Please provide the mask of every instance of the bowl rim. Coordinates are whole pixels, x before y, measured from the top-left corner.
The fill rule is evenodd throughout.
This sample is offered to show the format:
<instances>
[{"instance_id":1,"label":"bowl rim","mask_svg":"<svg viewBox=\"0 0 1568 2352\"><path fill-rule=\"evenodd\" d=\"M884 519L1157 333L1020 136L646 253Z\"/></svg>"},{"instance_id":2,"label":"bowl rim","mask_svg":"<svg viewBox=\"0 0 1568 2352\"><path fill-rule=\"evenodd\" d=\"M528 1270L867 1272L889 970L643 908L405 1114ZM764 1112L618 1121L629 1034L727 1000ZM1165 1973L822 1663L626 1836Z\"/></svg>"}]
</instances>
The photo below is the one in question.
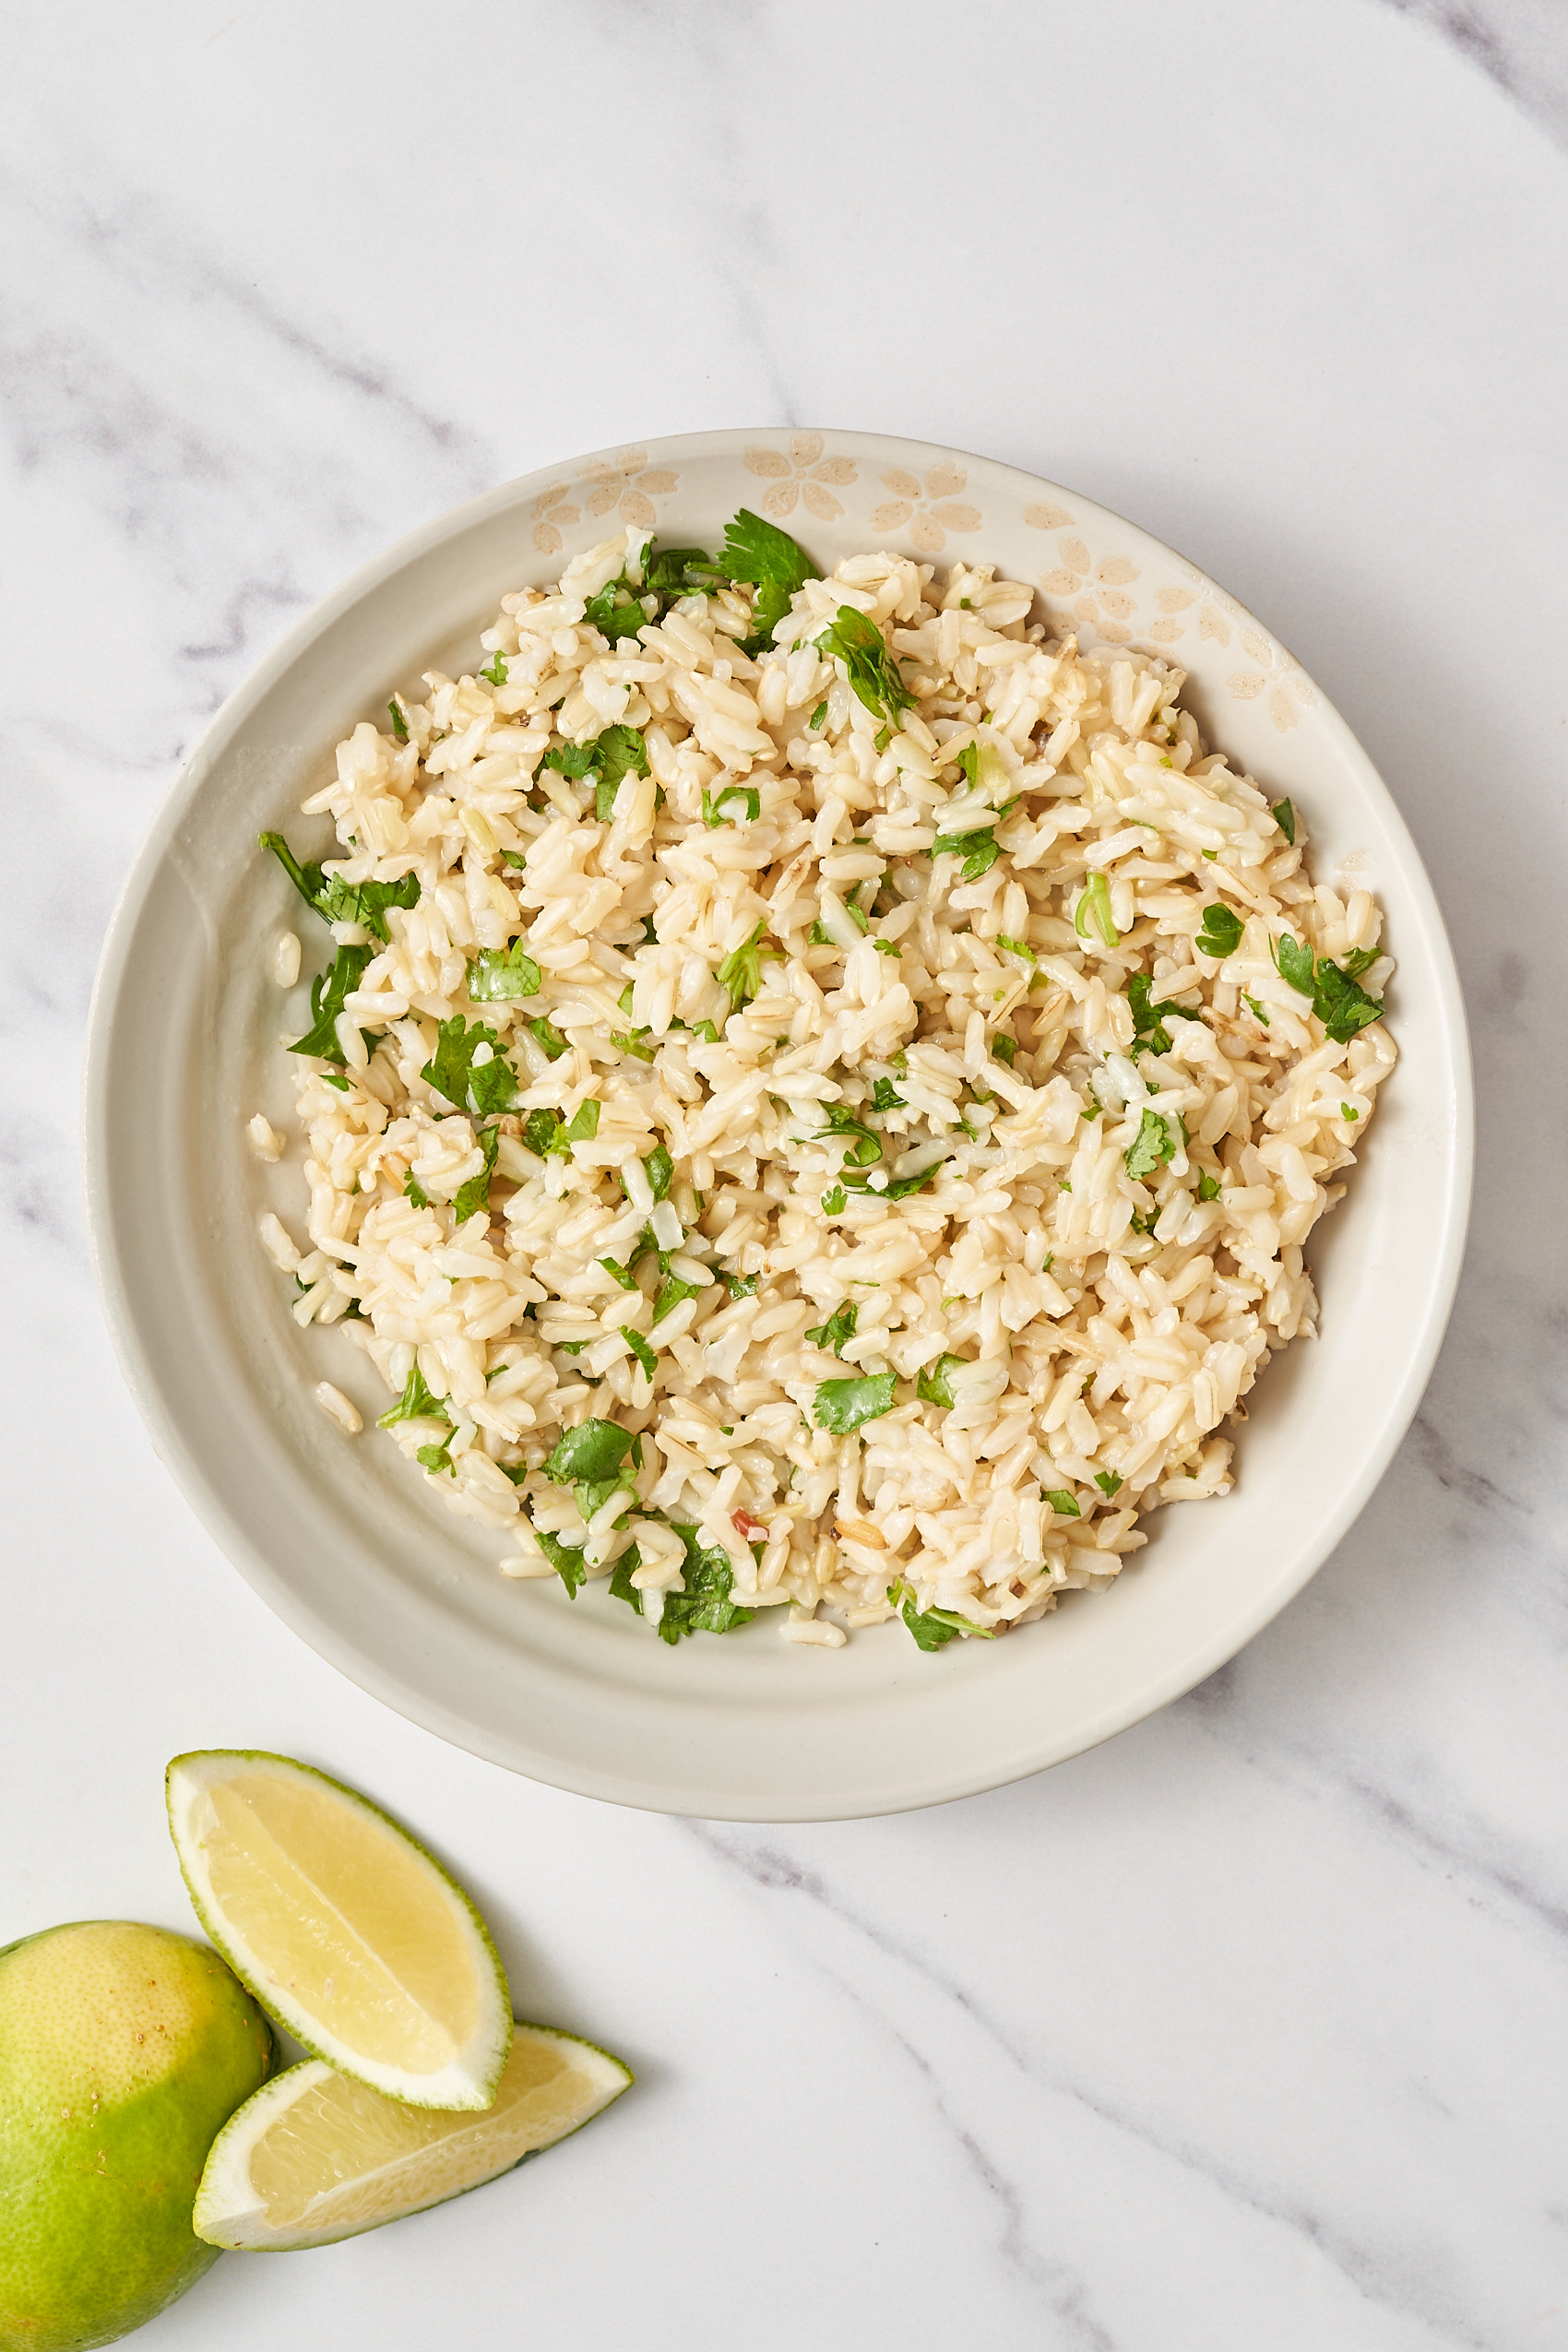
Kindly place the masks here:
<instances>
[{"instance_id":1,"label":"bowl rim","mask_svg":"<svg viewBox=\"0 0 1568 2352\"><path fill-rule=\"evenodd\" d=\"M462 533L527 502L554 479L622 465L635 445L645 467L735 454L806 426L729 427L611 445L519 475L428 519L358 566L290 626L220 706L177 771L129 866L105 933L89 1002L80 1099L83 1186L89 1258L115 1357L156 1449L203 1527L265 1603L305 1643L362 1689L452 1744L551 1786L649 1812L726 1820L784 1822L874 1817L928 1807L1009 1784L1091 1749L1170 1704L1234 1657L1306 1586L1366 1505L1414 1419L1445 1333L1462 1269L1473 1184L1474 1125L1472 1059L1460 982L1440 904L1408 825L1372 761L1321 686L1314 713L1396 842L1406 884L1424 898L1438 981L1437 1011L1452 1089L1453 1146L1441 1207L1441 1239L1397 1384L1380 1400L1379 1435L1289 1578L1260 1584L1255 1600L1089 1724L1041 1743L1031 1758L942 1771L932 1786L865 1801L727 1805L720 1791L704 1791L701 1805L668 1787L631 1785L621 1776L563 1768L551 1754L494 1738L344 1638L276 1568L182 1429L137 1324L112 1204L109 1041L145 903L171 847L214 767L253 711L324 633L380 584ZM1165 564L1174 557L1196 588L1212 589L1229 612L1278 646L1278 636L1182 552L1087 495L1005 461L909 436L826 425L808 429L825 442L874 448L890 459L978 466L1019 495L1070 498L1078 528L1106 527Z\"/></svg>"}]
</instances>

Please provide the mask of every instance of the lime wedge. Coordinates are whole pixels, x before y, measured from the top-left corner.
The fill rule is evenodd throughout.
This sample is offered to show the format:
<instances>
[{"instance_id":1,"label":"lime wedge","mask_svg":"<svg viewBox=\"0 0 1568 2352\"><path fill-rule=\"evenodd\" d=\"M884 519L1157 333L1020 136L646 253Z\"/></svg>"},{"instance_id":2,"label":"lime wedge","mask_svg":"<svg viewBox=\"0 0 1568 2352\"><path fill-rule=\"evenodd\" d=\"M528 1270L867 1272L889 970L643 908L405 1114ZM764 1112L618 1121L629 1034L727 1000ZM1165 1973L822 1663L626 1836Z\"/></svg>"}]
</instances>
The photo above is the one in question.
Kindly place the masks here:
<instances>
[{"instance_id":1,"label":"lime wedge","mask_svg":"<svg viewBox=\"0 0 1568 2352\"><path fill-rule=\"evenodd\" d=\"M477 2188L577 2130L631 2085L632 2073L602 2049L566 2034L518 2022L493 2106L481 2116L445 2114L388 2099L315 2060L277 2076L230 2119L208 2153L192 2216L196 2234L211 2244L243 2251L314 2247L377 2227Z\"/></svg>"},{"instance_id":2,"label":"lime wedge","mask_svg":"<svg viewBox=\"0 0 1568 2352\"><path fill-rule=\"evenodd\" d=\"M512 2036L510 2000L504 1970L482 1919L462 1890L410 1835L357 1792L289 1758L255 1752L208 1751L176 1757L166 1775L170 1828L192 1902L208 1937L255 1999L315 2056L393 2098L428 2108L483 2110L493 2099Z\"/></svg>"}]
</instances>

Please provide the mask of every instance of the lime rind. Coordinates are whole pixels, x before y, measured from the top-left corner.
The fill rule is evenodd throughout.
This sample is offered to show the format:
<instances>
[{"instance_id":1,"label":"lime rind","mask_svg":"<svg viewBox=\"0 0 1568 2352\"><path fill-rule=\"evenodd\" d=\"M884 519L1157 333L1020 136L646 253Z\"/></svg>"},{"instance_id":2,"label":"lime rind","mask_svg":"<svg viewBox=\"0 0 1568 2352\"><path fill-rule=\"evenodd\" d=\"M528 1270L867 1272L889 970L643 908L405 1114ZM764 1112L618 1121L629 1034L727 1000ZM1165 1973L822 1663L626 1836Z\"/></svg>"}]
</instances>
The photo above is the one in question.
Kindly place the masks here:
<instances>
[{"instance_id":1,"label":"lime rind","mask_svg":"<svg viewBox=\"0 0 1568 2352\"><path fill-rule=\"evenodd\" d=\"M479 2113L492 2106L511 2048L513 2023L505 1970L485 1922L470 1897L406 1826L357 1790L316 1768L272 1751L214 1750L187 1752L172 1759L166 1770L166 1802L171 1834L191 1903L209 1941L262 2008L317 2061L404 2104ZM260 1767L324 1787L347 1807L393 1834L443 1894L469 1946L481 2016L467 2046L447 2066L430 2075L396 2068L351 2048L273 1980L214 1895L190 1822L191 1808L201 1794L224 1776Z\"/></svg>"},{"instance_id":2,"label":"lime rind","mask_svg":"<svg viewBox=\"0 0 1568 2352\"><path fill-rule=\"evenodd\" d=\"M298 2251L339 2241L448 2202L485 2185L574 2135L634 2085L633 2071L599 2046L570 2034L517 2020L515 2035L569 2047L576 2065L593 2079L595 2094L554 2136L516 2152L509 2151L439 2193L394 2203L376 2217L312 2228L280 2227L269 2222L250 2177L251 2154L267 2129L303 2095L331 2077L336 2070L315 2058L286 2070L259 2089L224 2125L209 2151L195 2203L193 2225L197 2236L211 2245L237 2251ZM484 2124L477 2120L470 2128L482 2139Z\"/></svg>"}]
</instances>

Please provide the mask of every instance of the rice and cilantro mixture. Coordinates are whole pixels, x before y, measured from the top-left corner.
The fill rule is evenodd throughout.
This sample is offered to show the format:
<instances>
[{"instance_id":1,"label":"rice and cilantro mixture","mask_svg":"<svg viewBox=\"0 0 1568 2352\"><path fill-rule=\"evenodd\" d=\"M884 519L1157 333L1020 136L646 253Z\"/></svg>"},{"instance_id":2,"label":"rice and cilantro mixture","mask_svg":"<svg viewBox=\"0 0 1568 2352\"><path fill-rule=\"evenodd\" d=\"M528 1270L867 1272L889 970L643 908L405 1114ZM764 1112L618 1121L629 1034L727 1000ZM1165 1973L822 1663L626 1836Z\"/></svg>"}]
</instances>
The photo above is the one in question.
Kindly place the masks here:
<instances>
[{"instance_id":1,"label":"rice and cilantro mixture","mask_svg":"<svg viewBox=\"0 0 1568 2352\"><path fill-rule=\"evenodd\" d=\"M433 1493L507 1541L504 1573L608 1588L670 1643L774 1611L786 1637L829 1646L897 1616L922 1649L1008 1631L1116 1576L1155 1505L1222 1495L1231 1484L1231 1422L1271 1351L1315 1326L1301 1245L1341 1186L1396 1053L1381 1017L1381 915L1367 892L1312 883L1304 814L1206 752L1174 669L1147 654L1058 639L1024 584L867 552L824 576L792 538L742 509L715 555L620 536L573 560L555 588L506 596L477 668L356 727L304 814L331 815L342 854L319 864L263 836L332 938L297 1056L303 1240L268 1213L261 1232L303 1324L340 1324L391 1396L379 1427ZM317 1400L350 1432L359 1412L326 1381ZM300 941L283 932L274 977L296 980ZM261 1115L249 1132L263 1158L286 1146Z\"/></svg>"}]
</instances>

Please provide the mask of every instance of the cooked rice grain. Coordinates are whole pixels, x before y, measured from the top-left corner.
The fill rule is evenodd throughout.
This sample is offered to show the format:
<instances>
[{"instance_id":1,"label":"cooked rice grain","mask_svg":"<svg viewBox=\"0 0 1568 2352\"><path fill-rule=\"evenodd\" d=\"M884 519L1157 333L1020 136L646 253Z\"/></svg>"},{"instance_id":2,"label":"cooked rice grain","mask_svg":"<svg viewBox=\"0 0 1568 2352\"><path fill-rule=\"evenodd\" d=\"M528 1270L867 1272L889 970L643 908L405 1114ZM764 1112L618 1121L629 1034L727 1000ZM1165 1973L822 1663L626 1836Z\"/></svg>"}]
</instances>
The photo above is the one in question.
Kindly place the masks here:
<instances>
[{"instance_id":1,"label":"cooked rice grain","mask_svg":"<svg viewBox=\"0 0 1568 2352\"><path fill-rule=\"evenodd\" d=\"M296 1320L343 1324L397 1396L423 1394L429 1409L389 1432L454 1511L511 1538L510 1575L550 1574L543 1533L603 1577L634 1542L645 1615L683 1585L682 1522L731 1562L735 1601L778 1610L787 1638L829 1645L893 1614L890 1586L988 1631L1039 1618L1069 1588L1104 1589L1136 1547L1150 1507L1225 1493L1232 1481L1229 1423L1272 1350L1315 1327L1303 1242L1336 1197L1396 1053L1381 1022L1337 1041L1277 963L1284 937L1382 986L1381 915L1368 894L1310 881L1301 814L1289 840L1262 790L1203 746L1175 670L1147 654L1051 642L1024 585L869 552L805 585L758 660L737 644L753 624L746 591L692 596L613 646L585 620L585 600L641 559L636 531L576 559L555 589L513 594L484 637L489 676L426 674L427 699L398 706L408 737L362 722L337 750L335 776L303 805L335 822L344 884L418 882L418 900L334 933L369 955L333 1026L341 1060L301 1060L307 1244L264 1218L268 1253L296 1277ZM482 1130L422 1077L452 1018L489 1023L521 1089L499 1128L489 1207L457 1224L453 1197L485 1176ZM636 1514L618 1497L588 1524L541 1468L562 1431L593 1416L642 1434ZM814 641L847 605L879 625L917 698L889 729ZM649 775L626 774L602 823L595 783L540 759L620 726L642 734ZM895 1373L892 1408L844 1435L816 1426L821 1383ZM474 1002L469 967L521 941L541 975L537 996ZM527 1138L534 1111L580 1136L543 1158ZM1223 955L1197 944L1215 904L1239 918ZM647 1224L679 1291L673 1309L652 1250L617 1279ZM642 1166L662 1144L674 1164L663 1199ZM936 1169L927 1187L885 1199L885 1185Z\"/></svg>"}]
</instances>

